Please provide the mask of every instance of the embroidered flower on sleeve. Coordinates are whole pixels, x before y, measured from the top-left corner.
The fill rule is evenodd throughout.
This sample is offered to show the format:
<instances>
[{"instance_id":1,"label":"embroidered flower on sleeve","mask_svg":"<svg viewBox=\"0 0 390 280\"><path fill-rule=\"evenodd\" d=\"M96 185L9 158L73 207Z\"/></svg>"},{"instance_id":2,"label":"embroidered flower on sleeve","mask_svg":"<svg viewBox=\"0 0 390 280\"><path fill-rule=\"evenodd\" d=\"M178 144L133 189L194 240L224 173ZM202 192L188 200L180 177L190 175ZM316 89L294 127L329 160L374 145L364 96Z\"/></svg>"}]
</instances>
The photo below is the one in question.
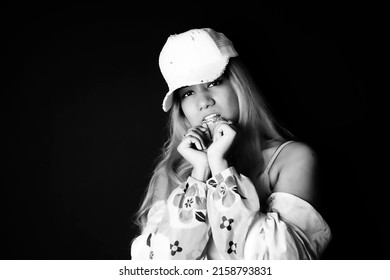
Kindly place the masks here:
<instances>
[{"instance_id":1,"label":"embroidered flower on sleeve","mask_svg":"<svg viewBox=\"0 0 390 280\"><path fill-rule=\"evenodd\" d=\"M226 194L226 185L222 183L223 184L220 184L219 190L218 190L220 194L221 198L222 197Z\"/></svg>"},{"instance_id":2,"label":"embroidered flower on sleeve","mask_svg":"<svg viewBox=\"0 0 390 280\"><path fill-rule=\"evenodd\" d=\"M247 199L239 193L235 178L232 176L228 176L221 182L216 186L216 190L213 194L213 199L216 200L222 199L222 204L227 207L231 207L234 203L236 199L236 195L234 194L238 194L242 199Z\"/></svg>"},{"instance_id":3,"label":"embroidered flower on sleeve","mask_svg":"<svg viewBox=\"0 0 390 280\"><path fill-rule=\"evenodd\" d=\"M206 210L206 198L200 196L198 187L197 183L190 185L187 182L183 189L183 193L177 193L173 200L173 205L178 208L179 220L183 223L187 224L192 222L194 218L201 222L205 222L206 217L203 211Z\"/></svg>"},{"instance_id":4,"label":"embroidered flower on sleeve","mask_svg":"<svg viewBox=\"0 0 390 280\"><path fill-rule=\"evenodd\" d=\"M207 183L210 187L216 188L218 184L218 182L213 178L212 178L208 180Z\"/></svg>"},{"instance_id":5,"label":"embroidered flower on sleeve","mask_svg":"<svg viewBox=\"0 0 390 280\"><path fill-rule=\"evenodd\" d=\"M233 253L236 254L237 244L238 243L235 243L232 241L229 242L229 247L227 251L228 255L229 254Z\"/></svg>"},{"instance_id":6,"label":"embroidered flower on sleeve","mask_svg":"<svg viewBox=\"0 0 390 280\"><path fill-rule=\"evenodd\" d=\"M222 216L222 223L220 224L220 228L222 229L226 228L229 232L232 229L231 225L234 221L234 219L228 219L224 216Z\"/></svg>"},{"instance_id":7,"label":"embroidered flower on sleeve","mask_svg":"<svg viewBox=\"0 0 390 280\"><path fill-rule=\"evenodd\" d=\"M192 198L186 198L186 202L184 204L186 209L191 209L191 207L194 201L195 200L191 197Z\"/></svg>"},{"instance_id":8,"label":"embroidered flower on sleeve","mask_svg":"<svg viewBox=\"0 0 390 280\"><path fill-rule=\"evenodd\" d=\"M182 251L182 247L179 247L179 241L176 240L174 243L175 244L170 244L171 254L173 256L177 253L175 252L180 252Z\"/></svg>"}]
</instances>

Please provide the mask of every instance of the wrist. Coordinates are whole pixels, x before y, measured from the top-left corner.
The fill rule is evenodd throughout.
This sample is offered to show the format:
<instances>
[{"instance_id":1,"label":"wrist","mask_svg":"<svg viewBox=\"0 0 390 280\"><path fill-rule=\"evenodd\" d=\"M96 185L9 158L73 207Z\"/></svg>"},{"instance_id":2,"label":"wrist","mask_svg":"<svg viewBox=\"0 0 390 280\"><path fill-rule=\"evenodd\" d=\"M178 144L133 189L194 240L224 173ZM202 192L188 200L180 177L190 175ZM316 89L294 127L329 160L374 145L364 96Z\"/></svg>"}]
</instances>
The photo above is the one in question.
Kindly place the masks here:
<instances>
[{"instance_id":1,"label":"wrist","mask_svg":"<svg viewBox=\"0 0 390 280\"><path fill-rule=\"evenodd\" d=\"M210 168L195 168L195 166L192 170L191 177L192 177L199 181L204 182L210 177Z\"/></svg>"},{"instance_id":2,"label":"wrist","mask_svg":"<svg viewBox=\"0 0 390 280\"><path fill-rule=\"evenodd\" d=\"M222 158L216 158L214 159L209 159L210 168L211 170L212 176L216 176L215 175L220 173L225 170L229 167L228 161L226 159Z\"/></svg>"}]
</instances>

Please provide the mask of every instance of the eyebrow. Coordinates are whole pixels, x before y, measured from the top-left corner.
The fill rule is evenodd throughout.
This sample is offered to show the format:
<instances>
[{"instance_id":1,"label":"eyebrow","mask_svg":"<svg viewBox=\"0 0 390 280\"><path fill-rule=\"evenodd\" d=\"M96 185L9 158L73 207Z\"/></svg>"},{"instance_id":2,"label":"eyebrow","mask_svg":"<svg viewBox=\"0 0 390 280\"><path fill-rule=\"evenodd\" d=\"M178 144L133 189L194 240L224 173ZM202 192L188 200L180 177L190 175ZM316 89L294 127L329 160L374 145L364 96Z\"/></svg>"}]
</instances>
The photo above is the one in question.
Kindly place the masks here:
<instances>
[{"instance_id":1,"label":"eyebrow","mask_svg":"<svg viewBox=\"0 0 390 280\"><path fill-rule=\"evenodd\" d=\"M211 81L203 83L199 83L202 84L208 84L212 83L221 79L224 79L225 78L225 74L223 74L221 75L215 79ZM184 86L180 88L177 89L177 91L185 90L185 89L190 87L195 85L190 85L188 86Z\"/></svg>"},{"instance_id":2,"label":"eyebrow","mask_svg":"<svg viewBox=\"0 0 390 280\"><path fill-rule=\"evenodd\" d=\"M176 91L179 95L180 94L186 90L186 89L190 87L191 86L184 86L182 87L177 89Z\"/></svg>"}]
</instances>

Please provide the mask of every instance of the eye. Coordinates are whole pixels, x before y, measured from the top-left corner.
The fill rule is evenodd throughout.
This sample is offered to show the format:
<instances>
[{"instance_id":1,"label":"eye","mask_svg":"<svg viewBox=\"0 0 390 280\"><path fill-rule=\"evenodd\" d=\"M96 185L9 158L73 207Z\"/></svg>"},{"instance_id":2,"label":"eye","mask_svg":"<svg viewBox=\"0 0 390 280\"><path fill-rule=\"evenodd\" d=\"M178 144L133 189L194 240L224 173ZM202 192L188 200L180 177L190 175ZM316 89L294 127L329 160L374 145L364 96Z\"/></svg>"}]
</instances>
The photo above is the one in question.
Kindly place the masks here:
<instances>
[{"instance_id":1,"label":"eye","mask_svg":"<svg viewBox=\"0 0 390 280\"><path fill-rule=\"evenodd\" d=\"M221 84L223 79L219 79L214 81L210 83L209 82L208 88L216 86Z\"/></svg>"},{"instance_id":2,"label":"eye","mask_svg":"<svg viewBox=\"0 0 390 280\"><path fill-rule=\"evenodd\" d=\"M187 97L192 95L193 94L195 93L192 91L186 91L188 92L184 92L182 95L182 99L186 98Z\"/></svg>"}]
</instances>

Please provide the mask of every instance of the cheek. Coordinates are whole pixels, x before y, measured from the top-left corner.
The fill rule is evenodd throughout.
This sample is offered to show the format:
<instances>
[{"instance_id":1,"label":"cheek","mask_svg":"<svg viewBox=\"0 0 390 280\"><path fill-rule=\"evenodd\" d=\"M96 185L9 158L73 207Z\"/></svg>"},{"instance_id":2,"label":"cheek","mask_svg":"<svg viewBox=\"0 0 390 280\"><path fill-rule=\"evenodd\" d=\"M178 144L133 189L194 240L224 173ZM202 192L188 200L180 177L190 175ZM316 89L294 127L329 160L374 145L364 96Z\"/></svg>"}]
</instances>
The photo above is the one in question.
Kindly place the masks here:
<instances>
[{"instance_id":1,"label":"cheek","mask_svg":"<svg viewBox=\"0 0 390 280\"><path fill-rule=\"evenodd\" d=\"M236 106L238 107L238 99L235 93L233 92L232 91L229 95L229 102L233 107Z\"/></svg>"},{"instance_id":2,"label":"cheek","mask_svg":"<svg viewBox=\"0 0 390 280\"><path fill-rule=\"evenodd\" d=\"M227 105L229 108L231 113L231 117L236 118L238 118L239 113L239 109L238 98L234 91L230 91L232 92L229 92L227 100Z\"/></svg>"},{"instance_id":3,"label":"cheek","mask_svg":"<svg viewBox=\"0 0 390 280\"><path fill-rule=\"evenodd\" d=\"M182 102L181 104L181 108L185 118L188 120L191 125L191 126L195 126L194 112L194 108L192 108L191 104L188 103L190 102Z\"/></svg>"}]
</instances>

